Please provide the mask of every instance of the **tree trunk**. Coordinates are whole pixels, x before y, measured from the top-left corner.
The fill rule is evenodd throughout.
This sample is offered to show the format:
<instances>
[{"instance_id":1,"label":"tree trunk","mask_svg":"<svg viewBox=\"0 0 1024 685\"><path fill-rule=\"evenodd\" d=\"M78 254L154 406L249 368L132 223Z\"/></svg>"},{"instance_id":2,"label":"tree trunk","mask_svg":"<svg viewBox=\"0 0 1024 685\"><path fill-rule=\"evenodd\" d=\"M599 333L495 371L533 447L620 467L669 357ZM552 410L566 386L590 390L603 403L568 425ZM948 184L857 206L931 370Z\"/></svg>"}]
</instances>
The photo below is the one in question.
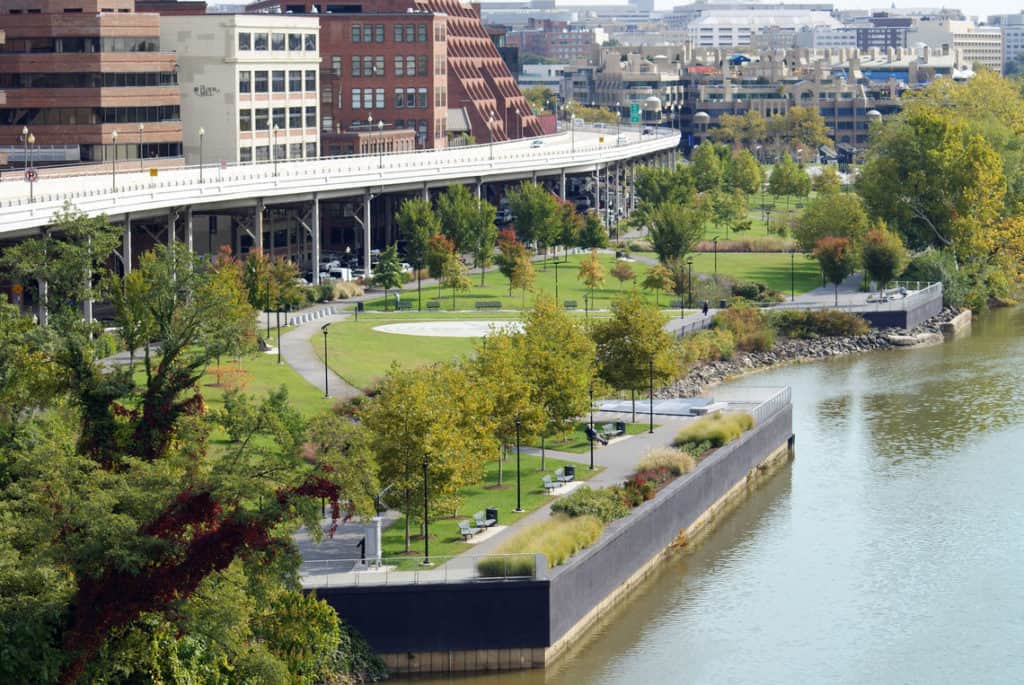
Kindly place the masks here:
<instances>
[{"instance_id":1,"label":"tree trunk","mask_svg":"<svg viewBox=\"0 0 1024 685\"><path fill-rule=\"evenodd\" d=\"M542 473L545 469L545 459L546 455L545 450L545 444L546 436L542 435L541 438L541 461L540 466Z\"/></svg>"},{"instance_id":2,"label":"tree trunk","mask_svg":"<svg viewBox=\"0 0 1024 685\"><path fill-rule=\"evenodd\" d=\"M481 283L481 287L485 287L485 268L482 264L481 267Z\"/></svg>"},{"instance_id":3,"label":"tree trunk","mask_svg":"<svg viewBox=\"0 0 1024 685\"><path fill-rule=\"evenodd\" d=\"M422 303L421 280L421 267L417 266L417 285L418 307L418 311L422 312Z\"/></svg>"},{"instance_id":4,"label":"tree trunk","mask_svg":"<svg viewBox=\"0 0 1024 685\"><path fill-rule=\"evenodd\" d=\"M507 447L506 445L502 444L501 448L502 452L498 460L498 475L497 484L501 485L503 481L503 463L505 454Z\"/></svg>"},{"instance_id":5,"label":"tree trunk","mask_svg":"<svg viewBox=\"0 0 1024 685\"><path fill-rule=\"evenodd\" d=\"M838 306L838 283L834 283L835 301L835 305Z\"/></svg>"},{"instance_id":6,"label":"tree trunk","mask_svg":"<svg viewBox=\"0 0 1024 685\"><path fill-rule=\"evenodd\" d=\"M408 554L411 550L410 540L411 542L410 527L410 494L408 489L406 488L404 502L405 521L404 538L404 552Z\"/></svg>"}]
</instances>

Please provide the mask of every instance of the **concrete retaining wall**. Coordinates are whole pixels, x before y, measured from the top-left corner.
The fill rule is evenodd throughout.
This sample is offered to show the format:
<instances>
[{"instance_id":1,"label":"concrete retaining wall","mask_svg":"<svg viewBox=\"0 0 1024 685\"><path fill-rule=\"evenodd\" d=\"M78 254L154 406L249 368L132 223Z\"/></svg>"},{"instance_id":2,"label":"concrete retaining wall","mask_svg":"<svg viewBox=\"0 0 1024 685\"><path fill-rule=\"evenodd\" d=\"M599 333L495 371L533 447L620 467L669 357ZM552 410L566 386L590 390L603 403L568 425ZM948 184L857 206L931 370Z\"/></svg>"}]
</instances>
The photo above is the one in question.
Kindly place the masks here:
<instances>
[{"instance_id":1,"label":"concrete retaining wall","mask_svg":"<svg viewBox=\"0 0 1024 685\"><path fill-rule=\"evenodd\" d=\"M919 297L908 298L910 303L906 310L874 311L856 312L866 319L872 328L901 328L907 330L914 328L928 319L941 313L943 306L941 289L939 289L929 297L923 294Z\"/></svg>"}]
</instances>

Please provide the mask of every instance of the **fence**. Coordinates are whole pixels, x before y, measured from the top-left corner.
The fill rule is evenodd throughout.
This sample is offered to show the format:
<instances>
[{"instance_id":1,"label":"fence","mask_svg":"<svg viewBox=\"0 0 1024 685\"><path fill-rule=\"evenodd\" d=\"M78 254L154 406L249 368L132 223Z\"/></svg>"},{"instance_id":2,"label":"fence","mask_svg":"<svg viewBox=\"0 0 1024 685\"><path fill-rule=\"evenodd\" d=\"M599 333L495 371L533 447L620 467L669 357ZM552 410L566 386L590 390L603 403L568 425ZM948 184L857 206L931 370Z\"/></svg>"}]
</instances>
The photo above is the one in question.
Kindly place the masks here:
<instances>
[{"instance_id":1,"label":"fence","mask_svg":"<svg viewBox=\"0 0 1024 685\"><path fill-rule=\"evenodd\" d=\"M304 562L300 570L301 581L304 588L363 587L405 585L466 583L473 580L496 582L511 580L538 580L546 578L547 562L543 554L479 554L481 555L430 556L431 565L407 570L398 570L403 566L409 567L410 557L384 558L378 563L372 559L329 559Z\"/></svg>"},{"instance_id":2,"label":"fence","mask_svg":"<svg viewBox=\"0 0 1024 685\"><path fill-rule=\"evenodd\" d=\"M900 311L919 306L923 302L942 297L942 282L937 282L920 289L921 281L910 281L902 282L896 281L896 289L888 289L882 292L898 291L877 299L874 293L864 293L864 302L850 302L837 304L829 303L813 303L785 302L761 305L765 309L794 309L823 310L830 309L857 312L886 311ZM899 292L901 288L905 288L905 295Z\"/></svg>"}]
</instances>

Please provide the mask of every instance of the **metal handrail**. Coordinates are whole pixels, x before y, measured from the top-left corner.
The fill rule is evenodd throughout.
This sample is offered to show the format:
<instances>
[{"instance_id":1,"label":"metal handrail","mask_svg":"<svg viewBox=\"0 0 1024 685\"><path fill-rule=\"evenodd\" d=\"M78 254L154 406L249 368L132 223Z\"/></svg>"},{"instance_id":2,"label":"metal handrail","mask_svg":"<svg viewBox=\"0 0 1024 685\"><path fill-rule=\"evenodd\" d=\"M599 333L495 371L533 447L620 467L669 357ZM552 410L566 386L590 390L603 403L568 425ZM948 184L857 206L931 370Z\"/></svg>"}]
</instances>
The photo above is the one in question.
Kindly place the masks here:
<instances>
[{"instance_id":1,"label":"metal handrail","mask_svg":"<svg viewBox=\"0 0 1024 685\"><path fill-rule=\"evenodd\" d=\"M401 562L409 563L409 557L385 557L379 562L373 559L353 558L340 558L304 561L300 570L300 577L304 587L354 587L394 585L447 584L477 581L507 581L540 580L546 578L547 564L544 554L494 554L443 556L430 556L430 565L410 570L397 570ZM481 573L479 563L485 561L498 560L504 568L504 573L488 575ZM529 573L519 573L518 569L529 569Z\"/></svg>"}]
</instances>

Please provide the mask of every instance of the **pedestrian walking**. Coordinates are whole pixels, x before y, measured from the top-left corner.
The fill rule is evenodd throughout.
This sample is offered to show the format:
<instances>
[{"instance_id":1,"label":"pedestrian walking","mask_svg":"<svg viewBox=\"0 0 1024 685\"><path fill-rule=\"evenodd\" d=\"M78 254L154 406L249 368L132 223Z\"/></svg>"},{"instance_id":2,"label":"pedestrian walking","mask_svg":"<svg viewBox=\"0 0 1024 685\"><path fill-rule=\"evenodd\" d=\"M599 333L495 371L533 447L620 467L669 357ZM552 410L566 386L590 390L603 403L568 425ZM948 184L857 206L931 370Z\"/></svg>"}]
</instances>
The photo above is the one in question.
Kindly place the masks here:
<instances>
[{"instance_id":1,"label":"pedestrian walking","mask_svg":"<svg viewBox=\"0 0 1024 685\"><path fill-rule=\"evenodd\" d=\"M702 312L705 317L707 316L709 309L708 302L705 300L702 305Z\"/></svg>"}]
</instances>

